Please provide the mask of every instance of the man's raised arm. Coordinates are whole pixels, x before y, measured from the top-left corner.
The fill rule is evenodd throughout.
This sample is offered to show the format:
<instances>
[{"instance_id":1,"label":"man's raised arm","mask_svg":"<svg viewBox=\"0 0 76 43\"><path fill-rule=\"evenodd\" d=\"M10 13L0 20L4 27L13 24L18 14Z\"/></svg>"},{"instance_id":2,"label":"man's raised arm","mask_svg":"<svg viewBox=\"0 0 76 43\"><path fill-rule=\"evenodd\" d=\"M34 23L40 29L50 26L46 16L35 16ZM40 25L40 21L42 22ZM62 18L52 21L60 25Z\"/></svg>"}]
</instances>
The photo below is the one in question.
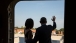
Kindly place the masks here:
<instances>
[{"instance_id":1,"label":"man's raised arm","mask_svg":"<svg viewBox=\"0 0 76 43\"><path fill-rule=\"evenodd\" d=\"M56 29L56 23L57 22L53 21L53 29L52 30Z\"/></svg>"},{"instance_id":2,"label":"man's raised arm","mask_svg":"<svg viewBox=\"0 0 76 43\"><path fill-rule=\"evenodd\" d=\"M56 29L56 22L55 21L56 17L54 15L52 20L53 22L53 29L52 30Z\"/></svg>"}]
</instances>

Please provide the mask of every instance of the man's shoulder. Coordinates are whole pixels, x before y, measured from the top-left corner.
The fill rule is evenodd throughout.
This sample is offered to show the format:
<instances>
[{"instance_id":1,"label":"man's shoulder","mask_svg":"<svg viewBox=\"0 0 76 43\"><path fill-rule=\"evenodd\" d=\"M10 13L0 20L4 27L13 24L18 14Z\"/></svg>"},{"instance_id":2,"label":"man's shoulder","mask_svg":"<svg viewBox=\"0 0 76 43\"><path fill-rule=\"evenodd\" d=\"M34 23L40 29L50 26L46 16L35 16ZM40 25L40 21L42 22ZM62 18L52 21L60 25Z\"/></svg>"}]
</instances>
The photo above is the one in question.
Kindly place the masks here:
<instances>
[{"instance_id":1,"label":"man's shoulder","mask_svg":"<svg viewBox=\"0 0 76 43\"><path fill-rule=\"evenodd\" d=\"M41 25L40 27L36 28L36 30L40 30L41 29Z\"/></svg>"},{"instance_id":2,"label":"man's shoulder","mask_svg":"<svg viewBox=\"0 0 76 43\"><path fill-rule=\"evenodd\" d=\"M41 28L39 27L37 28L35 29L37 29Z\"/></svg>"},{"instance_id":3,"label":"man's shoulder","mask_svg":"<svg viewBox=\"0 0 76 43\"><path fill-rule=\"evenodd\" d=\"M52 27L52 25L47 25L48 27Z\"/></svg>"}]
</instances>

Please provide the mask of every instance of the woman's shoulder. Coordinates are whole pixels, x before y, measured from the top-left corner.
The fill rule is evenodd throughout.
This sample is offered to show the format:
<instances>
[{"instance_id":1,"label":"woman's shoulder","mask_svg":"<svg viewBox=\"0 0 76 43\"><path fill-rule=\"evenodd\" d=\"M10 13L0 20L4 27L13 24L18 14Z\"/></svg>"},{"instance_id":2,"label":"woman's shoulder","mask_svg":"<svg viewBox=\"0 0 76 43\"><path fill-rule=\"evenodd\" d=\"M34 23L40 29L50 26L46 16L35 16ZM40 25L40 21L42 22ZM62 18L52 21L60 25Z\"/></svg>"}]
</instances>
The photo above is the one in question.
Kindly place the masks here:
<instances>
[{"instance_id":1,"label":"woman's shoulder","mask_svg":"<svg viewBox=\"0 0 76 43\"><path fill-rule=\"evenodd\" d=\"M33 32L29 29L30 30L26 30L26 33L31 33Z\"/></svg>"},{"instance_id":2,"label":"woman's shoulder","mask_svg":"<svg viewBox=\"0 0 76 43\"><path fill-rule=\"evenodd\" d=\"M31 29L30 31L29 29L28 33L32 33Z\"/></svg>"},{"instance_id":3,"label":"woman's shoulder","mask_svg":"<svg viewBox=\"0 0 76 43\"><path fill-rule=\"evenodd\" d=\"M26 37L27 36L33 32L30 30L26 30L25 33Z\"/></svg>"}]
</instances>

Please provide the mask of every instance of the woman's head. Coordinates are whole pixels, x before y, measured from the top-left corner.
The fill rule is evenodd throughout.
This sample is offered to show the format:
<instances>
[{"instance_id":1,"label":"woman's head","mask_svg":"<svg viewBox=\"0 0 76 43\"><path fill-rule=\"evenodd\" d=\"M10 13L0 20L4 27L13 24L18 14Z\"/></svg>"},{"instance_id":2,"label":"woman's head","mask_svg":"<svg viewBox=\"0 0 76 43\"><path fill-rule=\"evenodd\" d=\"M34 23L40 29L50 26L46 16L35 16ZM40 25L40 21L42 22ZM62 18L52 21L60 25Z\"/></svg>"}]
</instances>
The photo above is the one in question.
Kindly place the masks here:
<instances>
[{"instance_id":1,"label":"woman's head","mask_svg":"<svg viewBox=\"0 0 76 43\"><path fill-rule=\"evenodd\" d=\"M34 23L33 19L29 18L25 21L25 25L26 29L30 29L33 28L34 24Z\"/></svg>"}]
</instances>

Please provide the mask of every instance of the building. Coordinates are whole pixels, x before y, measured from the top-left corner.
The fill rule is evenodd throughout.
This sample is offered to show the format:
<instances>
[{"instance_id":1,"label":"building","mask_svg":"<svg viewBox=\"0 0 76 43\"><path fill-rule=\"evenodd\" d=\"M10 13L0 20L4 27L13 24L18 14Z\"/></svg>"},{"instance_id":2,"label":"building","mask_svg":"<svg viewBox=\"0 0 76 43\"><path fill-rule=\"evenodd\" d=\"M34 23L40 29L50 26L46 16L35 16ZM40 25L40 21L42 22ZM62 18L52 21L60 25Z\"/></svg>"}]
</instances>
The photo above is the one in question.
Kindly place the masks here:
<instances>
[{"instance_id":1,"label":"building","mask_svg":"<svg viewBox=\"0 0 76 43\"><path fill-rule=\"evenodd\" d=\"M14 29L14 32L17 33L21 31L23 32L21 33L24 33L24 29L20 28L18 28Z\"/></svg>"},{"instance_id":2,"label":"building","mask_svg":"<svg viewBox=\"0 0 76 43\"><path fill-rule=\"evenodd\" d=\"M24 32L24 28L15 28L14 31L16 33L20 32L21 30L23 34ZM58 34L63 34L63 32L62 31L58 31ZM53 29L52 34L56 33L56 30L54 30ZM34 32L36 32L36 30L34 29L31 30Z\"/></svg>"}]
</instances>

